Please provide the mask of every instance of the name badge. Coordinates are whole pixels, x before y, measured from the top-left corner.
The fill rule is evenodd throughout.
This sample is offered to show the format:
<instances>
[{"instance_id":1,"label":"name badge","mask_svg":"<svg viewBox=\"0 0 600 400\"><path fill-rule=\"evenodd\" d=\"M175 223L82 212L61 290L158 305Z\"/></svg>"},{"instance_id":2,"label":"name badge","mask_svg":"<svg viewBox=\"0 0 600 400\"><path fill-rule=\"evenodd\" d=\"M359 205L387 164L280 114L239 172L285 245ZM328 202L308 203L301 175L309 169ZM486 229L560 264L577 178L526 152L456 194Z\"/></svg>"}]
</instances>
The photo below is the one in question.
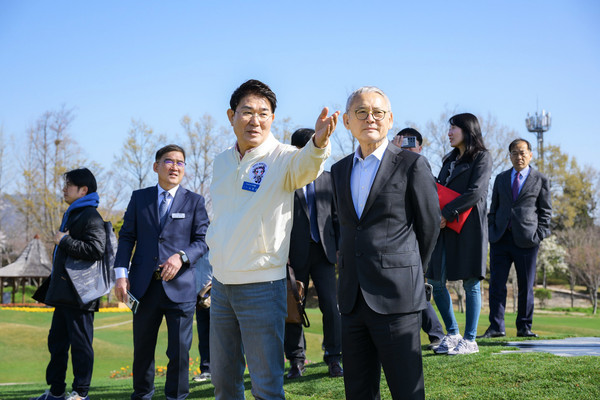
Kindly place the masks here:
<instances>
[{"instance_id":1,"label":"name badge","mask_svg":"<svg viewBox=\"0 0 600 400\"><path fill-rule=\"evenodd\" d=\"M172 219L184 219L185 217L185 213L172 213Z\"/></svg>"},{"instance_id":2,"label":"name badge","mask_svg":"<svg viewBox=\"0 0 600 400\"><path fill-rule=\"evenodd\" d=\"M261 185L249 182L244 181L242 187L243 190L251 191L252 192L256 192L260 186Z\"/></svg>"}]
</instances>

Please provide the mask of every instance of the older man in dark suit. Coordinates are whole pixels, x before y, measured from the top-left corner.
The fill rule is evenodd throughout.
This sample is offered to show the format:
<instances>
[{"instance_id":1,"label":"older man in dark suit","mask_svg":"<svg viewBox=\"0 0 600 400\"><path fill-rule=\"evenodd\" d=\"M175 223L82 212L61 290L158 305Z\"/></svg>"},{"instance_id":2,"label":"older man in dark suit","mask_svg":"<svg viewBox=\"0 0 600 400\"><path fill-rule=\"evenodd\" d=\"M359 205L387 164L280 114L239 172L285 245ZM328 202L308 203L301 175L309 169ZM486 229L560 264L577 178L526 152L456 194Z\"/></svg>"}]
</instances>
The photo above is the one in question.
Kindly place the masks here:
<instances>
[{"instance_id":1,"label":"older man in dark suit","mask_svg":"<svg viewBox=\"0 0 600 400\"><path fill-rule=\"evenodd\" d=\"M529 166L532 156L531 145L526 139L515 139L509 146L510 158L514 167L499 174L494 183L491 206L488 216L490 251L490 295L489 299L490 311L489 320L491 325L480 338L505 337L504 316L507 292L506 283L512 262L514 263L517 275L518 289L518 310L516 324L518 337L538 337L531 331L534 307L533 287L536 275L536 260L540 242L550 234L551 206L551 199L548 180L543 174Z\"/></svg>"},{"instance_id":2,"label":"older man in dark suit","mask_svg":"<svg viewBox=\"0 0 600 400\"><path fill-rule=\"evenodd\" d=\"M344 158L331 168L341 233L339 267L339 305L342 316L342 351L346 399L378 399L382 366L393 399L425 399L420 337L421 311L427 307L423 274L439 233L440 213L435 183L426 159L415 153L403 150L388 142L386 136L393 122L390 102L386 95L377 87L362 87L349 96L343 118L344 124L360 144L355 153Z\"/></svg>"},{"instance_id":3,"label":"older man in dark suit","mask_svg":"<svg viewBox=\"0 0 600 400\"><path fill-rule=\"evenodd\" d=\"M185 399L189 393L189 350L191 346L193 333L193 318L197 294L193 264L209 250L204 239L209 222L203 197L184 188L180 184L185 172L185 151L177 145L168 145L157 151L153 168L158 176L158 185L134 191L124 216L124 222L120 232L115 264L116 281L115 292L119 301L127 301L129 293L139 300L139 306L133 316L133 340L134 344L133 379L134 392L131 399L151 399L154 393L154 355L159 329L164 316L168 330L168 341L167 354L169 361L165 386L166 399Z\"/></svg>"},{"instance_id":4,"label":"older man in dark suit","mask_svg":"<svg viewBox=\"0 0 600 400\"><path fill-rule=\"evenodd\" d=\"M335 266L338 247L339 227L334 201L330 172L324 172L315 181L296 191L294 195L293 224L291 234L289 258L296 280L302 281L307 289L311 277L318 295L319 307L323 316L323 336L324 360L329 368L329 376L334 377L343 377L343 371L340 365L341 355L341 323L337 300L337 287ZM301 376L304 371L306 345L302 324L286 323L284 341L285 354L290 362L290 369L286 377L292 379ZM302 149L314 135L314 129L297 129L291 136L291 144Z\"/></svg>"}]
</instances>

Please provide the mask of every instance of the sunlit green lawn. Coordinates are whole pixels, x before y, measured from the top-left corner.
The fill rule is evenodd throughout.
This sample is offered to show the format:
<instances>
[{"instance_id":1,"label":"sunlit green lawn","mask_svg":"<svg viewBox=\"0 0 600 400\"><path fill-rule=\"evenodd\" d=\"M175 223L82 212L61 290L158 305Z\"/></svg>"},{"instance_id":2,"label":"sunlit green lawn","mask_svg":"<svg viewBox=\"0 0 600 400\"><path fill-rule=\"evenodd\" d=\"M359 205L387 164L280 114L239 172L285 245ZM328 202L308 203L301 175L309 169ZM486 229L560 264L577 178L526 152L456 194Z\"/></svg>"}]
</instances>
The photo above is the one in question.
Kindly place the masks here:
<instances>
[{"instance_id":1,"label":"sunlit green lawn","mask_svg":"<svg viewBox=\"0 0 600 400\"><path fill-rule=\"evenodd\" d=\"M424 350L425 385L428 399L600 399L600 359L596 357L562 357L541 353L515 354L498 354L507 349L500 339L479 341L480 353L462 357L433 356L432 352ZM52 313L15 311L4 309L0 311L0 400L23 399L46 390L44 374L49 355L45 346ZM131 392L131 378L120 379L110 378L112 372L131 366L132 349L131 316L128 312L96 314L94 346L96 355L91 393L92 399L127 399ZM306 376L284 384L288 399L344 399L343 379L328 378L326 365L322 362L321 341L322 326L318 309L308 309L311 325L306 331L308 364ZM535 316L534 329L544 339L572 336L600 336L600 316L539 313ZM213 397L211 383L192 383L190 398L209 399ZM166 366L166 329L163 324L156 353L157 366ZM510 327L510 321L514 321L515 314L506 314L508 340L515 341L516 330ZM156 377L156 399L163 399L164 377ZM487 315L482 314L479 329L481 334L487 328ZM382 376L382 398L389 399L389 393ZM251 399L249 379L246 375L246 397ZM191 355L198 358L197 342L194 342ZM464 314L456 314L462 329L464 323ZM422 340L424 345L429 342L423 333ZM69 388L71 376L69 370L67 388Z\"/></svg>"}]
</instances>

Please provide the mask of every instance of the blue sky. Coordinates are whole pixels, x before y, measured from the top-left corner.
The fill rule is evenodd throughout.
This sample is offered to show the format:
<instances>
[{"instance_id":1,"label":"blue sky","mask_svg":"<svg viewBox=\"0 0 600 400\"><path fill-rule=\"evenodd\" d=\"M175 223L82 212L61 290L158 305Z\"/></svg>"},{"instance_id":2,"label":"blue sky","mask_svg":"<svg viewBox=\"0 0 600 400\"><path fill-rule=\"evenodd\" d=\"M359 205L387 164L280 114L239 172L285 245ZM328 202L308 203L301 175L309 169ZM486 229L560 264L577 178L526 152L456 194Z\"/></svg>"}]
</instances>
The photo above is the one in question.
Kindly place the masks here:
<instances>
[{"instance_id":1,"label":"blue sky","mask_svg":"<svg viewBox=\"0 0 600 400\"><path fill-rule=\"evenodd\" d=\"M544 143L557 144L580 163L600 169L600 134L595 116L600 102L600 2L592 0L550 1L434 1L412 2L304 1L300 2L110 1L40 1L0 0L0 123L7 138L13 137L17 150L26 131L44 111L58 109L63 104L76 111L71 133L91 159L110 168L134 117L172 138L181 133L179 120L186 113L195 119L209 112L221 126L228 126L226 111L231 92L244 81L253 77L268 83L279 97L276 118L290 117L295 125L312 126L321 107L341 108L351 91L363 85L377 85L391 97L396 132L409 120L423 127L430 118L436 120L446 107L496 117L498 121L534 142L534 135L527 132L524 121L527 113L545 108L552 113L553 123Z\"/></svg>"}]
</instances>

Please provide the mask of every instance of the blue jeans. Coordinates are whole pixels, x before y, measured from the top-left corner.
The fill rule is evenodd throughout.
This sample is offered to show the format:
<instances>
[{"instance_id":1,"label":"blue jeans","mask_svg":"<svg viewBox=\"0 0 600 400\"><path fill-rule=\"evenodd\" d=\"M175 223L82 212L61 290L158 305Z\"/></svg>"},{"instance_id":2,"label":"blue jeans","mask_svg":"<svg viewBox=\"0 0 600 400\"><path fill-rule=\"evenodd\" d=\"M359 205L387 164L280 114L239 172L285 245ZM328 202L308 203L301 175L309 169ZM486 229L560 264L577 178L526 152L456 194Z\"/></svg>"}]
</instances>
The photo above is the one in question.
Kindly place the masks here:
<instances>
[{"instance_id":1,"label":"blue jeans","mask_svg":"<svg viewBox=\"0 0 600 400\"><path fill-rule=\"evenodd\" d=\"M284 371L284 330L287 311L286 290L286 280L236 285L225 285L214 279L211 293L210 324L210 341L211 379L215 389L215 400L230 400L244 399L244 383L243 374L247 362L252 384L251 394L257 399L284 399L283 381Z\"/></svg>"},{"instance_id":2,"label":"blue jeans","mask_svg":"<svg viewBox=\"0 0 600 400\"><path fill-rule=\"evenodd\" d=\"M441 279L439 280L428 279L428 281L433 287L433 297L444 322L448 334L454 335L459 333L458 325L454 315L454 311L450 294L446 287L446 274L445 251L442 256ZM468 340L475 340L477 333L477 329L481 306L480 283L479 278L472 278L467 280L463 280L463 287L465 291L466 307L466 318L464 338Z\"/></svg>"}]
</instances>

